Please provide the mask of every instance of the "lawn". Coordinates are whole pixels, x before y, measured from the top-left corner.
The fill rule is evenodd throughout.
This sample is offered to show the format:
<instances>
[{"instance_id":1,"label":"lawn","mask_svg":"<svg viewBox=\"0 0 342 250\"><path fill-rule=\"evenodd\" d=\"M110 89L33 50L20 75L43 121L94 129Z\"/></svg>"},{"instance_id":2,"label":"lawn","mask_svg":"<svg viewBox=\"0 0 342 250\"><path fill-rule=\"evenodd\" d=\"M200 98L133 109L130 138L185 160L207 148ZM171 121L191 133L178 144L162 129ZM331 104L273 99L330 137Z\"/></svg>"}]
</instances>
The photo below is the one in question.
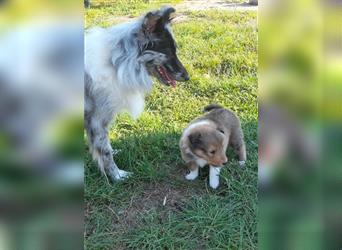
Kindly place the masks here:
<instances>
[{"instance_id":1,"label":"lawn","mask_svg":"<svg viewBox=\"0 0 342 250\"><path fill-rule=\"evenodd\" d=\"M257 248L257 165L258 153L257 130L257 43L256 12L221 11L217 10L199 11L186 11L178 10L184 17L172 26L178 45L179 57L189 72L191 80L187 82L178 84L176 89L169 88L155 82L154 90L147 99L145 112L137 121L133 120L126 114L121 114L110 129L110 136L113 148L120 150L115 156L116 163L123 169L133 172L133 177L122 183L108 183L98 170L90 155L86 152L85 185L85 245L87 249L253 249ZM198 179L192 182L186 181L184 177L186 170L183 164L178 147L178 142L182 131L189 121L201 114L203 107L210 103L219 103L236 112L241 120L247 146L247 162L244 168L240 168L233 152L228 151L229 163L222 171L220 187L214 191L207 186L208 169L202 170ZM117 5L98 4L85 11L86 27L98 25L106 27L117 22L116 16L121 15L135 16L164 3L156 2L129 1L130 5L126 6L122 0Z\"/></svg>"}]
</instances>

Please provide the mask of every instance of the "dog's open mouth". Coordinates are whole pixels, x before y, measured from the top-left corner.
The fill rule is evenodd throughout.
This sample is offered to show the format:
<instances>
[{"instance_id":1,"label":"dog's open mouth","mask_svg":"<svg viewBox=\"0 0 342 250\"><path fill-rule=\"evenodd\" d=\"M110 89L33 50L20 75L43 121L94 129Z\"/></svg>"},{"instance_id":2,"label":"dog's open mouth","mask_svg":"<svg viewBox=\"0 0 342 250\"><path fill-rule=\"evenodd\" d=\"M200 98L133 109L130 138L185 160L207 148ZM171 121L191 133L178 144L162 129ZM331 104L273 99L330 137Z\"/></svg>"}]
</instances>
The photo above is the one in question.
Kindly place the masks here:
<instances>
[{"instance_id":1,"label":"dog's open mouth","mask_svg":"<svg viewBox=\"0 0 342 250\"><path fill-rule=\"evenodd\" d=\"M165 84L167 84L173 87L174 89L176 86L176 82L169 73L168 73L166 68L162 66L158 66L157 65L156 70L158 73L159 77L158 77L160 81L161 81Z\"/></svg>"}]
</instances>

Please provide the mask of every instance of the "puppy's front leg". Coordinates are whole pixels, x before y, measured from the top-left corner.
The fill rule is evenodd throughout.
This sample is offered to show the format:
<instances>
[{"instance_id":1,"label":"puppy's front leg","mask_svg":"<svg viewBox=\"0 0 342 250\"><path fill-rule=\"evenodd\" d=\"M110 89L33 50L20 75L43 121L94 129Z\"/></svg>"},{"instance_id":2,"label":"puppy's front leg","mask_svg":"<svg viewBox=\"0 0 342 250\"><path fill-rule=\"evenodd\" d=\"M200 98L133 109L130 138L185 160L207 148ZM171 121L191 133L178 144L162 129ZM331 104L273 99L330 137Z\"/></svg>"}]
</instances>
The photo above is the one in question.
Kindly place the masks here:
<instances>
[{"instance_id":1,"label":"puppy's front leg","mask_svg":"<svg viewBox=\"0 0 342 250\"><path fill-rule=\"evenodd\" d=\"M191 162L187 163L187 164L190 171L191 172L184 177L188 180L194 180L198 177L199 171L199 166L194 162Z\"/></svg>"},{"instance_id":2,"label":"puppy's front leg","mask_svg":"<svg viewBox=\"0 0 342 250\"><path fill-rule=\"evenodd\" d=\"M210 166L209 177L209 183L210 187L213 187L211 188L216 189L219 185L219 177L220 171L222 167L216 167Z\"/></svg>"},{"instance_id":3,"label":"puppy's front leg","mask_svg":"<svg viewBox=\"0 0 342 250\"><path fill-rule=\"evenodd\" d=\"M243 141L242 144L239 148L238 150L239 164L240 166L244 166L246 161L246 149L245 144Z\"/></svg>"}]
</instances>

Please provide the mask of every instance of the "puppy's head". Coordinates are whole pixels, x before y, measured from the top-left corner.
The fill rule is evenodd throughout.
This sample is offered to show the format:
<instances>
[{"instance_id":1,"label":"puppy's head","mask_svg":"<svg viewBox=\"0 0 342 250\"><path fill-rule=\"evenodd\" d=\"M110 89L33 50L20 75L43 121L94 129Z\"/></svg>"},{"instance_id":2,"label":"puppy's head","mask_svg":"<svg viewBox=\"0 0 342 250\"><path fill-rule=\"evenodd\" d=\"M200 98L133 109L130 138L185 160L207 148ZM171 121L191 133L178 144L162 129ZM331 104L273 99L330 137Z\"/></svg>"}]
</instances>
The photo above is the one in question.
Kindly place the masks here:
<instances>
[{"instance_id":1,"label":"puppy's head","mask_svg":"<svg viewBox=\"0 0 342 250\"><path fill-rule=\"evenodd\" d=\"M171 32L170 23L171 19L170 15L176 10L171 7L165 7L159 10L147 13L143 18L142 28L140 33L140 37L143 41L144 47L140 59L143 60L150 75L154 76L162 83L166 85L176 86L176 81L185 81L189 80L189 76L186 70L178 58L176 52L176 43Z\"/></svg>"},{"instance_id":2,"label":"puppy's head","mask_svg":"<svg viewBox=\"0 0 342 250\"><path fill-rule=\"evenodd\" d=\"M198 130L191 133L188 138L189 139L190 147L192 153L208 162L208 164L215 166L221 166L225 164L228 160L226 156L226 149L224 140L225 136L223 132L213 128L207 128L209 129Z\"/></svg>"}]
</instances>

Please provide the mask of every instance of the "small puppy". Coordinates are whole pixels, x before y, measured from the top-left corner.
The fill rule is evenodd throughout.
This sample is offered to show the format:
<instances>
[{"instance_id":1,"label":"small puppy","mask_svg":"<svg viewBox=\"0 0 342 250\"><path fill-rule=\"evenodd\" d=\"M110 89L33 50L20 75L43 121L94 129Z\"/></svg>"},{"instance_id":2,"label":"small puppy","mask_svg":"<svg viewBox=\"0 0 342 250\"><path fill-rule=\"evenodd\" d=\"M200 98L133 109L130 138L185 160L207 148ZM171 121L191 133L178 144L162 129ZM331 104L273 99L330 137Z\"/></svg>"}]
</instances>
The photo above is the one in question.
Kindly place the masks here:
<instances>
[{"instance_id":1,"label":"small puppy","mask_svg":"<svg viewBox=\"0 0 342 250\"><path fill-rule=\"evenodd\" d=\"M225 152L230 144L238 155L239 163L240 165L244 165L246 160L246 150L239 118L231 111L215 104L212 104L204 108L204 115L192 121L186 129L184 130L180 140L180 148L182 157L191 172L184 177L188 180L193 180L197 178L199 173L199 167L203 167L208 164L210 166L209 183L212 188L215 189L219 186L219 173L224 164L226 164L228 160Z\"/></svg>"}]
</instances>

